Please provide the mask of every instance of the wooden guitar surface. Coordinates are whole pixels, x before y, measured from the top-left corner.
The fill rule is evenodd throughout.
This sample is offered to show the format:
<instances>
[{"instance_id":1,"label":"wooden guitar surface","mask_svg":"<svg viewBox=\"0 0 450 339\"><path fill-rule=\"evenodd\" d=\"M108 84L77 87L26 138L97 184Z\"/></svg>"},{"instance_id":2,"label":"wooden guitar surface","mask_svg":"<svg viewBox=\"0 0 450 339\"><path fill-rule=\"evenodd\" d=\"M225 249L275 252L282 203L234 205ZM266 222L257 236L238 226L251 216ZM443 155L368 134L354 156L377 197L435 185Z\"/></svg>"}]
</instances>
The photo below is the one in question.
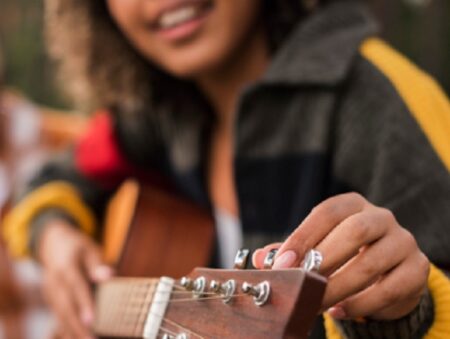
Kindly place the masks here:
<instances>
[{"instance_id":1,"label":"wooden guitar surface","mask_svg":"<svg viewBox=\"0 0 450 339\"><path fill-rule=\"evenodd\" d=\"M106 222L105 241L104 253L106 261L116 267L118 275L134 277L154 277L163 276L180 277L189 273L196 267L204 267L209 265L214 238L214 220L208 211L186 200L181 199L173 194L147 186L142 187L135 181L128 181L121 188L109 205Z\"/></svg>"}]
</instances>

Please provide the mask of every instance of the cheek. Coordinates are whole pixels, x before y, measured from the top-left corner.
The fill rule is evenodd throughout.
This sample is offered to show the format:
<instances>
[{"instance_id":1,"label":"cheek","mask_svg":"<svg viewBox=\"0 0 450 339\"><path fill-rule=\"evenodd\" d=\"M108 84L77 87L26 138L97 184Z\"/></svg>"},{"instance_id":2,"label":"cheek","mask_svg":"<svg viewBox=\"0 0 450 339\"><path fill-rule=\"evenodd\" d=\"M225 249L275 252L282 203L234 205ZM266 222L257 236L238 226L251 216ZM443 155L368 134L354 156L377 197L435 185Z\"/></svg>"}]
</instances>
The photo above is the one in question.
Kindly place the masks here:
<instances>
[{"instance_id":1,"label":"cheek","mask_svg":"<svg viewBox=\"0 0 450 339\"><path fill-rule=\"evenodd\" d=\"M228 58L241 47L244 47L243 42L253 33L259 13L260 0L214 0L214 7L201 29L193 38L181 43L169 42L150 29L137 6L131 5L138 0L108 0L111 13L124 34L134 47L148 60L158 65L173 75L181 77L194 77L199 74L212 71L221 65L226 63Z\"/></svg>"},{"instance_id":2,"label":"cheek","mask_svg":"<svg viewBox=\"0 0 450 339\"><path fill-rule=\"evenodd\" d=\"M143 35L146 34L144 27L145 20L142 13L142 6L138 5L140 0L107 0L107 6L110 14L113 20L123 34L131 44L138 48L144 39Z\"/></svg>"},{"instance_id":3,"label":"cheek","mask_svg":"<svg viewBox=\"0 0 450 339\"><path fill-rule=\"evenodd\" d=\"M259 8L260 0L215 0L215 8L201 33L197 38L184 45L176 46L161 44L155 44L154 48L147 49L152 50L153 60L166 70L176 76L187 78L194 78L199 75L211 72L215 72L228 62L236 53L240 53L247 46L247 42L256 32L257 21L259 17Z\"/></svg>"}]
</instances>

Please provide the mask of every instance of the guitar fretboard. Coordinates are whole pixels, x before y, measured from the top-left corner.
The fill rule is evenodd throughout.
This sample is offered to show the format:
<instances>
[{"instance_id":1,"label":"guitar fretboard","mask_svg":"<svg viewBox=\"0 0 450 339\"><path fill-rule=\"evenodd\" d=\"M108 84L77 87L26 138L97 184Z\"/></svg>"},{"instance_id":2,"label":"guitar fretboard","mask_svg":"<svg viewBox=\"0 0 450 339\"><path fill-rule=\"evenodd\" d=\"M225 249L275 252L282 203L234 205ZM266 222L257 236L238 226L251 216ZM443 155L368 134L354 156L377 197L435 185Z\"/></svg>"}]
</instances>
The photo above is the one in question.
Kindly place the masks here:
<instances>
[{"instance_id":1,"label":"guitar fretboard","mask_svg":"<svg viewBox=\"0 0 450 339\"><path fill-rule=\"evenodd\" d=\"M164 277L160 279L130 278L116 278L99 286L96 295L96 312L95 331L97 335L112 337L145 338L156 338L171 294L174 282L172 279Z\"/></svg>"}]
</instances>

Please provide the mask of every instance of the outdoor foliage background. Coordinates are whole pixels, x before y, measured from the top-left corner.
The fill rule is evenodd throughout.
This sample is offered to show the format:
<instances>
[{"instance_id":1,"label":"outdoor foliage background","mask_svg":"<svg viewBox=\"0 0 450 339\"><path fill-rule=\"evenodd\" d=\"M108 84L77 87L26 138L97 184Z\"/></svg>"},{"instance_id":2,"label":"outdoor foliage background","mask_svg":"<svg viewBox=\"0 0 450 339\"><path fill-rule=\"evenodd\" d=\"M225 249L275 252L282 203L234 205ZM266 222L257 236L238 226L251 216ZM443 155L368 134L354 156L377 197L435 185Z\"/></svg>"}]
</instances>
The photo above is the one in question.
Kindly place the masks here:
<instances>
[{"instance_id":1,"label":"outdoor foliage background","mask_svg":"<svg viewBox=\"0 0 450 339\"><path fill-rule=\"evenodd\" d=\"M42 29L43 20L42 15L43 5L42 0L0 0L0 46L4 51L7 67L7 85L18 89L38 103L59 108L68 108L69 105L62 95L53 79L53 68L45 53ZM450 0L369 0L384 27L383 35L392 44L439 80L449 94L450 92Z\"/></svg>"}]
</instances>

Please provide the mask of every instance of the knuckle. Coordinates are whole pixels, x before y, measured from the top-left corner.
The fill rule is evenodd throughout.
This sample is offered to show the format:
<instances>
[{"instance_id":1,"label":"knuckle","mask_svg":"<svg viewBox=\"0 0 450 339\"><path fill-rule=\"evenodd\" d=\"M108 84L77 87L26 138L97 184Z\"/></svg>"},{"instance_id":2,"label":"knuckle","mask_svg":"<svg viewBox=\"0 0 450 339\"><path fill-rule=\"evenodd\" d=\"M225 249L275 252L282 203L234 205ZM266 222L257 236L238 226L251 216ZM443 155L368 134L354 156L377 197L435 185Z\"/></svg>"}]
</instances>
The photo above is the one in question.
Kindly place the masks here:
<instances>
[{"instance_id":1,"label":"knuckle","mask_svg":"<svg viewBox=\"0 0 450 339\"><path fill-rule=\"evenodd\" d=\"M325 201L314 207L312 211L315 214L324 216L329 217L335 214L336 209L332 200L329 199Z\"/></svg>"},{"instance_id":2,"label":"knuckle","mask_svg":"<svg viewBox=\"0 0 450 339\"><path fill-rule=\"evenodd\" d=\"M386 208L378 208L378 212L381 218L384 222L385 223L389 225L392 225L396 223L396 219L395 216L392 211Z\"/></svg>"},{"instance_id":3,"label":"knuckle","mask_svg":"<svg viewBox=\"0 0 450 339\"><path fill-rule=\"evenodd\" d=\"M352 218L349 222L349 226L351 230L351 236L354 242L357 243L361 244L365 243L369 235L370 231L370 226L364 218Z\"/></svg>"},{"instance_id":4,"label":"knuckle","mask_svg":"<svg viewBox=\"0 0 450 339\"><path fill-rule=\"evenodd\" d=\"M390 285L388 286L383 286L381 292L381 298L385 305L390 305L394 304L398 301L399 301L401 293L400 292L396 287Z\"/></svg>"},{"instance_id":5,"label":"knuckle","mask_svg":"<svg viewBox=\"0 0 450 339\"><path fill-rule=\"evenodd\" d=\"M367 257L363 257L360 263L360 267L361 273L366 279L368 278L372 279L380 274L380 269L379 265L375 260L371 260Z\"/></svg>"},{"instance_id":6,"label":"knuckle","mask_svg":"<svg viewBox=\"0 0 450 339\"><path fill-rule=\"evenodd\" d=\"M419 257L417 261L417 268L418 272L420 272L422 276L422 281L426 282L428 279L429 274L430 270L430 264L429 260L426 256L426 255L421 252L420 251Z\"/></svg>"},{"instance_id":7,"label":"knuckle","mask_svg":"<svg viewBox=\"0 0 450 339\"><path fill-rule=\"evenodd\" d=\"M348 192L350 193L346 193L346 195L349 199L349 200L360 203L364 203L366 201L364 197L359 193L355 192Z\"/></svg>"},{"instance_id":8,"label":"knuckle","mask_svg":"<svg viewBox=\"0 0 450 339\"><path fill-rule=\"evenodd\" d=\"M408 249L410 249L417 248L418 246L415 238L412 233L406 230L407 229L402 229L402 235L404 244L406 245Z\"/></svg>"}]
</instances>

